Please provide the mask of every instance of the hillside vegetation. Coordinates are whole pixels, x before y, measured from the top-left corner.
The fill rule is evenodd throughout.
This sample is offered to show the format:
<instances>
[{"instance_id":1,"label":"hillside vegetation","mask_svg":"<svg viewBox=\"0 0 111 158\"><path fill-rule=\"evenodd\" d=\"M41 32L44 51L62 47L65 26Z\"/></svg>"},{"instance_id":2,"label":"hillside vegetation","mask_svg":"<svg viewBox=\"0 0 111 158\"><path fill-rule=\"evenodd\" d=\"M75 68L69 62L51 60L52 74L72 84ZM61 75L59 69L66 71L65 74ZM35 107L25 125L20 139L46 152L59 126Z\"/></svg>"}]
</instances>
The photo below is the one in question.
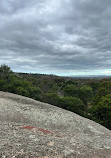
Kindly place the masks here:
<instances>
[{"instance_id":1,"label":"hillside vegetation","mask_svg":"<svg viewBox=\"0 0 111 158\"><path fill-rule=\"evenodd\" d=\"M111 129L111 122L110 124L111 116L111 79L79 79L64 77L60 77L52 75L29 74L25 73L14 73L9 67L5 65L1 65L0 70L0 91L9 92L21 95L35 99L39 101L45 102L68 110L93 120L101 124L110 129Z\"/></svg>"}]
</instances>

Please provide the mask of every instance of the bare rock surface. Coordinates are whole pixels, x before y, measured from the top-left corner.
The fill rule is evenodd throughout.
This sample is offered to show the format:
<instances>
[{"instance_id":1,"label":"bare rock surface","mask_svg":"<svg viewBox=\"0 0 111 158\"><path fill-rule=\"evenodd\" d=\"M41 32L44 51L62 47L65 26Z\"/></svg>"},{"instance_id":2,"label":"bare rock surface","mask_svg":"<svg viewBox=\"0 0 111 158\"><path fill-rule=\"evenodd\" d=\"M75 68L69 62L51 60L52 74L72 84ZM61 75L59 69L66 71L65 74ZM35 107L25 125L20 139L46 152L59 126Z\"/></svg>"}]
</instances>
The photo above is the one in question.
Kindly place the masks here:
<instances>
[{"instance_id":1,"label":"bare rock surface","mask_svg":"<svg viewBox=\"0 0 111 158\"><path fill-rule=\"evenodd\" d=\"M111 131L100 125L92 121L82 117L76 114L48 104L39 102L29 98L9 93L0 92L0 158L111 158Z\"/></svg>"}]
</instances>

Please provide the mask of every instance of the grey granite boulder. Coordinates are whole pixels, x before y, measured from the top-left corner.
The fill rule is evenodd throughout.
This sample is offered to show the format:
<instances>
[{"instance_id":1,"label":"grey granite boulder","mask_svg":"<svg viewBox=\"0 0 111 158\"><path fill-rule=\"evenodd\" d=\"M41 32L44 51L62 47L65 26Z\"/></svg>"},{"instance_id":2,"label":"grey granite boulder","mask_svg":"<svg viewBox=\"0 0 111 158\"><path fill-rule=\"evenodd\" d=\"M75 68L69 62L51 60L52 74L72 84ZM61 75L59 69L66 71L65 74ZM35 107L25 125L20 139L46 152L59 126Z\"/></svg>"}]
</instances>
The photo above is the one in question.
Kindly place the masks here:
<instances>
[{"instance_id":1,"label":"grey granite boulder","mask_svg":"<svg viewBox=\"0 0 111 158\"><path fill-rule=\"evenodd\" d=\"M62 109L48 104L39 102L29 98L9 93L0 92L0 157L3 158L111 158L111 131L100 125L92 121L82 117L76 114Z\"/></svg>"}]
</instances>

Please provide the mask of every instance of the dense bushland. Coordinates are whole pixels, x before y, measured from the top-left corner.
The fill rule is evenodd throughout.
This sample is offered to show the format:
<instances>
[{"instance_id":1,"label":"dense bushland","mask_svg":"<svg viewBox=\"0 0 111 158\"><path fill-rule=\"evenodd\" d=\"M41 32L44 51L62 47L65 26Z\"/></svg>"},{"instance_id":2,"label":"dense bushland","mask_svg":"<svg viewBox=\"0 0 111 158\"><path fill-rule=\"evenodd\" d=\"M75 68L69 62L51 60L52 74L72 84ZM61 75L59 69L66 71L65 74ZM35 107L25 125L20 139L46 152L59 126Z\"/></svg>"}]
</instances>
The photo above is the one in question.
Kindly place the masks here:
<instances>
[{"instance_id":1,"label":"dense bushland","mask_svg":"<svg viewBox=\"0 0 111 158\"><path fill-rule=\"evenodd\" d=\"M0 90L2 91L9 92L21 95L28 97L57 106L68 110L76 113L87 118L92 119L110 129L111 129L111 121L110 123L111 117L111 79L77 79L65 77L60 77L52 75L29 74L25 73L14 73L9 67L5 65L1 65L0 70Z\"/></svg>"},{"instance_id":2,"label":"dense bushland","mask_svg":"<svg viewBox=\"0 0 111 158\"><path fill-rule=\"evenodd\" d=\"M9 92L25 96L30 97L34 99L40 100L42 96L42 92L39 87L34 86L32 83L27 81L28 80L22 79L23 78L17 76L12 72L8 66L4 65L3 64L0 68L0 90L2 91Z\"/></svg>"}]
</instances>

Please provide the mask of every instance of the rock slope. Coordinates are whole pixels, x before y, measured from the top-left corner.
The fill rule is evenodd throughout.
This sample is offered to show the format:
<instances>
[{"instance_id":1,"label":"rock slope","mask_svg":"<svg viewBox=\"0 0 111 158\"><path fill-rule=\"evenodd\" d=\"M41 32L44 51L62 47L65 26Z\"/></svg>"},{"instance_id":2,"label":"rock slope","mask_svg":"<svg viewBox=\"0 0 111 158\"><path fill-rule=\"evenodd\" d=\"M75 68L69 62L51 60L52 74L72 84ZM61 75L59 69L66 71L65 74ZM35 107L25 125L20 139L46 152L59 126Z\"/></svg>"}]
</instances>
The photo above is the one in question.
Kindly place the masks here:
<instances>
[{"instance_id":1,"label":"rock slope","mask_svg":"<svg viewBox=\"0 0 111 158\"><path fill-rule=\"evenodd\" d=\"M111 158L111 131L100 125L92 121L82 117L76 114L59 108L48 104L39 102L29 98L9 93L0 92L0 157L3 158Z\"/></svg>"}]
</instances>

